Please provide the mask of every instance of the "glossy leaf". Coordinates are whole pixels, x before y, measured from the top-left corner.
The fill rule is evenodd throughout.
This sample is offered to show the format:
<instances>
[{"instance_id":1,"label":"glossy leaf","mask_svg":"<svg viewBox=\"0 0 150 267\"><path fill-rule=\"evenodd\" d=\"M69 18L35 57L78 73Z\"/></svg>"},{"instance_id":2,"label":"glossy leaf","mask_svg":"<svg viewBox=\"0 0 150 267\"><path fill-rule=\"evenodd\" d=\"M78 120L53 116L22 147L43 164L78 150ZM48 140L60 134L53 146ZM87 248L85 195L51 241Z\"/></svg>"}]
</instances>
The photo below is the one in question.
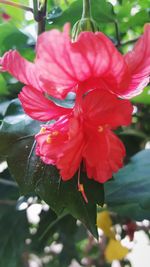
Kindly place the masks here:
<instances>
[{"instance_id":1,"label":"glossy leaf","mask_svg":"<svg viewBox=\"0 0 150 267\"><path fill-rule=\"evenodd\" d=\"M25 211L17 211L15 206L16 204L17 199L19 196L19 191L17 186L13 185L13 183L10 179L8 184L8 180L5 176L7 171L6 170L4 175L4 173L0 174L0 226L1 224L0 231L0 257L1 261L0 265L3 267L16 267L23 266L23 255L28 252L25 243L25 239L27 238L28 234L28 226ZM3 184L1 181L1 175L3 179Z\"/></svg>"},{"instance_id":2,"label":"glossy leaf","mask_svg":"<svg viewBox=\"0 0 150 267\"><path fill-rule=\"evenodd\" d=\"M108 182L104 185L105 191L105 199L107 204L109 208L115 211L120 215L125 217L126 216L137 220L150 219L150 204L149 206L150 200L150 166L149 162L150 154L150 149L148 149L140 152L131 158L131 162L128 164L115 175L114 176L114 180Z\"/></svg>"}]
</instances>

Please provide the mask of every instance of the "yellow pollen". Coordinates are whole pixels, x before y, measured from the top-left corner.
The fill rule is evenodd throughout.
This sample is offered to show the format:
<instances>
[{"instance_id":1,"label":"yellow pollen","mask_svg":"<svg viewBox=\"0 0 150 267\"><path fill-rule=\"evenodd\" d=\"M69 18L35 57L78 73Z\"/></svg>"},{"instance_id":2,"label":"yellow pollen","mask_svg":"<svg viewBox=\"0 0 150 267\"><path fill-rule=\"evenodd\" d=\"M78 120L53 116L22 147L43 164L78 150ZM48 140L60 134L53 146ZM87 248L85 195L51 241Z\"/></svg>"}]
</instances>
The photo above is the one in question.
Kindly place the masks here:
<instances>
[{"instance_id":1,"label":"yellow pollen","mask_svg":"<svg viewBox=\"0 0 150 267\"><path fill-rule=\"evenodd\" d=\"M56 136L60 133L57 131L56 131L52 132L53 137L54 136Z\"/></svg>"},{"instance_id":2,"label":"yellow pollen","mask_svg":"<svg viewBox=\"0 0 150 267\"><path fill-rule=\"evenodd\" d=\"M98 132L103 132L103 127L101 126L98 127Z\"/></svg>"},{"instance_id":3,"label":"yellow pollen","mask_svg":"<svg viewBox=\"0 0 150 267\"><path fill-rule=\"evenodd\" d=\"M51 142L51 135L48 135L47 139L46 140L46 141L49 145Z\"/></svg>"},{"instance_id":4,"label":"yellow pollen","mask_svg":"<svg viewBox=\"0 0 150 267\"><path fill-rule=\"evenodd\" d=\"M84 192L84 189L83 184L79 184L78 186L78 190L81 192Z\"/></svg>"},{"instance_id":5,"label":"yellow pollen","mask_svg":"<svg viewBox=\"0 0 150 267\"><path fill-rule=\"evenodd\" d=\"M40 131L40 133L45 133L46 132L46 128L44 127L42 127Z\"/></svg>"}]
</instances>

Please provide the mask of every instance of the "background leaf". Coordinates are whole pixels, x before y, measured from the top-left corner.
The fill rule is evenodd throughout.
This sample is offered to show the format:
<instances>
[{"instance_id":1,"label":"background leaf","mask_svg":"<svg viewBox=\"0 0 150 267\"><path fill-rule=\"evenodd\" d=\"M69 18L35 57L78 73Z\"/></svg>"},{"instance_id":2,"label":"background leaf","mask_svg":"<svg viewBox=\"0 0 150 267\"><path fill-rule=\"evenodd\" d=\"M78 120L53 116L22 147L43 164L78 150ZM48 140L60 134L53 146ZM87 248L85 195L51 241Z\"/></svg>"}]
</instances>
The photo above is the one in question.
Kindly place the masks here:
<instances>
[{"instance_id":1,"label":"background leaf","mask_svg":"<svg viewBox=\"0 0 150 267\"><path fill-rule=\"evenodd\" d=\"M150 149L147 149L140 152L131 158L131 162L128 164L116 174L114 176L114 180L108 182L104 184L105 192L105 199L107 204L109 208L115 211L120 215L129 217L136 220L150 219L150 204L149 206L150 200L150 166L149 161L150 153Z\"/></svg>"}]
</instances>

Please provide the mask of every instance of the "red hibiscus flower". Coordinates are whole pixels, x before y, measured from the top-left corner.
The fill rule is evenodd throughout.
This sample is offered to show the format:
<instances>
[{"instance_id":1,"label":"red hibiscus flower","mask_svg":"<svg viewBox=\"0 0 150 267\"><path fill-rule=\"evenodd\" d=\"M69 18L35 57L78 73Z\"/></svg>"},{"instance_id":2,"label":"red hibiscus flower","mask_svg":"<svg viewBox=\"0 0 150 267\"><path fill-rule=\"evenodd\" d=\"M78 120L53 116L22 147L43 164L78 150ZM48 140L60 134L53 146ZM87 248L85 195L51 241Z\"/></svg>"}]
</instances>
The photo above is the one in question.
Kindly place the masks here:
<instances>
[{"instance_id":1,"label":"red hibiscus flower","mask_svg":"<svg viewBox=\"0 0 150 267\"><path fill-rule=\"evenodd\" d=\"M37 155L41 157L44 162L48 164L55 164L60 171L61 176L63 180L67 180L73 177L73 176L79 168L81 162L83 161L88 177L102 183L111 178L113 173L118 171L118 169L122 167L125 154L125 149L122 143L116 135L111 131L121 125L129 125L131 121L132 107L128 100L120 100L114 95L104 90L93 90L84 96L80 101L80 103L76 101L76 104L70 114L62 117L53 124L43 126L40 133L36 135L37 147L36 151Z\"/></svg>"},{"instance_id":2,"label":"red hibiscus flower","mask_svg":"<svg viewBox=\"0 0 150 267\"><path fill-rule=\"evenodd\" d=\"M57 120L54 124L43 126L42 130L36 137L37 145L36 152L46 164L55 164L59 170L63 180L70 179L79 168L81 161L84 164L88 177L100 182L104 182L113 176L111 175L122 166L122 162L125 155L125 150L123 145L116 135L111 131L122 125L128 125L131 120L132 107L128 101L119 99L118 97L130 97L139 93L149 81L150 67L150 50L149 46L150 32L150 24L146 25L144 34L139 40L132 51L123 57L117 50L111 41L102 33L82 32L75 43L70 41L68 24L62 33L57 30L46 32L39 36L36 48L36 56L34 64L21 57L17 51L8 51L0 60L1 67L3 71L7 71L19 80L26 85L18 96L26 113L34 119L44 121ZM55 104L50 100L50 96L61 99L65 98L69 92L76 92L76 103L73 109L65 108Z\"/></svg>"},{"instance_id":3,"label":"red hibiscus flower","mask_svg":"<svg viewBox=\"0 0 150 267\"><path fill-rule=\"evenodd\" d=\"M29 87L32 92L32 87L42 93L46 93L57 98L64 98L70 90L76 92L83 90L83 92L93 89L104 89L122 97L129 97L139 93L149 81L150 67L150 50L149 46L150 34L150 24L146 24L144 35L139 40L132 51L123 57L118 51L110 40L101 32L94 33L90 32L81 32L76 42L71 42L69 35L69 29L68 24L66 24L62 33L57 30L46 31L38 37L36 49L36 57L34 63L28 61L21 57L17 51L10 51L5 54L1 60L3 70L7 71L23 83Z\"/></svg>"}]
</instances>

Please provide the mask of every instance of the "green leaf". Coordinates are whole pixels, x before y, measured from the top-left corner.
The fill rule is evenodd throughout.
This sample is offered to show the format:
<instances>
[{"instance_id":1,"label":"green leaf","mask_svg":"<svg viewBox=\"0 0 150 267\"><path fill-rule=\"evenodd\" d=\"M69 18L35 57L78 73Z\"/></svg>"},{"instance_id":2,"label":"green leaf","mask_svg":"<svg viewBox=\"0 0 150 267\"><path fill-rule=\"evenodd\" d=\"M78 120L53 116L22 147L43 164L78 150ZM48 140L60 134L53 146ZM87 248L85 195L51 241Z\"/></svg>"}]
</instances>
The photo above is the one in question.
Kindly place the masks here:
<instances>
[{"instance_id":1,"label":"green leaf","mask_svg":"<svg viewBox=\"0 0 150 267\"><path fill-rule=\"evenodd\" d=\"M126 216L138 220L150 219L150 204L149 206L150 200L150 166L149 162L150 154L150 150L148 149L140 152L131 158L131 162L118 172L114 177L115 179L112 181L107 182L104 186L105 190L105 199L107 204L109 208L117 212L121 216Z\"/></svg>"},{"instance_id":2,"label":"green leaf","mask_svg":"<svg viewBox=\"0 0 150 267\"><path fill-rule=\"evenodd\" d=\"M149 86L145 88L143 92L139 95L133 98L132 97L132 102L135 103L147 104L150 105L150 87Z\"/></svg>"},{"instance_id":3,"label":"green leaf","mask_svg":"<svg viewBox=\"0 0 150 267\"><path fill-rule=\"evenodd\" d=\"M0 226L1 224L0 231L0 237L1 235L0 242L0 251L1 267L16 267L23 266L22 263L21 257L23 257L23 253L25 253L25 240L27 237L27 223L25 215L25 212L20 212L16 211L14 207L9 207L4 205L4 206L0 208L0 214L1 212L0 219Z\"/></svg>"},{"instance_id":4,"label":"green leaf","mask_svg":"<svg viewBox=\"0 0 150 267\"><path fill-rule=\"evenodd\" d=\"M25 35L20 31L11 23L6 23L8 24L1 24L0 27L0 56L2 56L4 52L10 49L17 49L19 50L25 47L28 39L26 35Z\"/></svg>"},{"instance_id":5,"label":"green leaf","mask_svg":"<svg viewBox=\"0 0 150 267\"><path fill-rule=\"evenodd\" d=\"M24 113L17 98L11 102L6 112L5 117L1 125L0 132L0 154L6 157L8 162L9 168L12 175L18 183L20 187L22 192L26 193L34 191L34 184L32 178L35 170L31 167L32 165L32 147L34 143L34 135L39 131L40 127L40 123L35 121L34 121L24 114ZM28 158L31 153L30 170L28 170ZM29 177L29 182L26 178L27 178L27 172ZM35 163L34 166L35 168ZM31 172L32 169L32 174Z\"/></svg>"},{"instance_id":6,"label":"green leaf","mask_svg":"<svg viewBox=\"0 0 150 267\"><path fill-rule=\"evenodd\" d=\"M10 184L12 183L8 183L8 179L3 180L5 179L6 174L2 173L3 183L1 181L1 176L0 179L0 226L1 224L0 231L0 254L1 264L0 262L1 267L18 267L23 266L23 261L22 263L23 255L27 249L25 244L25 240L28 236L28 226L25 211L17 211L15 207L17 199L18 199L19 195L19 191L17 186L14 186ZM4 181L6 180L6 184Z\"/></svg>"},{"instance_id":7,"label":"green leaf","mask_svg":"<svg viewBox=\"0 0 150 267\"><path fill-rule=\"evenodd\" d=\"M1 73L0 78L0 95L2 95L7 94L7 84L3 76L2 75Z\"/></svg>"},{"instance_id":8,"label":"green leaf","mask_svg":"<svg viewBox=\"0 0 150 267\"><path fill-rule=\"evenodd\" d=\"M42 171L39 171L39 176L40 178L36 186L36 191L40 197L46 201L50 206L59 216L65 213L69 213L77 219L81 220L87 227L95 237L97 237L96 220L96 205L90 201L87 204L79 191L78 192L77 181L77 176L66 182L61 181L59 177L59 173L54 166L41 165ZM103 193L102 188L99 194ZM87 196L88 198L88 193Z\"/></svg>"},{"instance_id":9,"label":"green leaf","mask_svg":"<svg viewBox=\"0 0 150 267\"><path fill-rule=\"evenodd\" d=\"M55 27L62 27L66 22L70 22L72 26L81 18L82 12L82 1L78 0L79 1L74 1L61 15L61 12L59 17L56 17L55 15L55 19L53 18L52 22L53 22ZM114 18L112 8L113 8L112 5L104 0L96 0L98 1L92 0L91 2L91 6L93 19L95 19L97 23L110 22L114 22Z\"/></svg>"}]
</instances>

